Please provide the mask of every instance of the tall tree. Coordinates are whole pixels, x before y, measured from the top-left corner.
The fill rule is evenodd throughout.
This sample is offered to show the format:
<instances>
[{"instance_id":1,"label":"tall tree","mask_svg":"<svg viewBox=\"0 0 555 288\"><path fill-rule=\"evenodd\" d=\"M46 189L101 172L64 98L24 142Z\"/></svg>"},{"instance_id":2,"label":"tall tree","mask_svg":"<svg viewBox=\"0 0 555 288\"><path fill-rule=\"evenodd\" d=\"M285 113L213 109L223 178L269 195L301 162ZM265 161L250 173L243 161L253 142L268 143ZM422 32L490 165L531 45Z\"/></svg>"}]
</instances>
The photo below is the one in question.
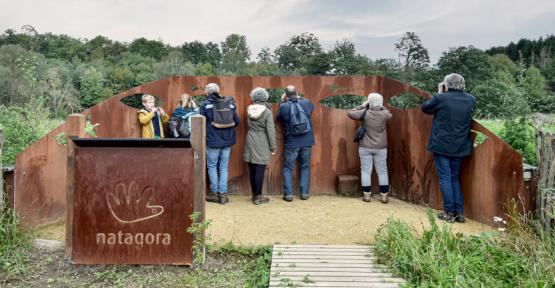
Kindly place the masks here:
<instances>
[{"instance_id":1,"label":"tall tree","mask_svg":"<svg viewBox=\"0 0 555 288\"><path fill-rule=\"evenodd\" d=\"M291 70L299 69L303 67L303 63L311 57L322 53L322 47L317 37L313 34L305 32L299 35L295 35L289 39L286 43L279 46L274 52L275 56L280 67L284 69Z\"/></svg>"},{"instance_id":2,"label":"tall tree","mask_svg":"<svg viewBox=\"0 0 555 288\"><path fill-rule=\"evenodd\" d=\"M421 40L414 32L406 32L400 40L395 45L395 49L398 53L399 57L399 62L404 66L405 80L407 83L412 78L414 71L421 70L429 66L430 61L429 56L428 50L422 45Z\"/></svg>"},{"instance_id":3,"label":"tall tree","mask_svg":"<svg viewBox=\"0 0 555 288\"><path fill-rule=\"evenodd\" d=\"M467 90L472 91L472 87L482 81L486 81L492 79L493 68L488 60L488 55L481 50L469 45L468 47L461 47L451 48L447 51L443 53L438 62L440 74L444 76L451 73L457 73L465 77Z\"/></svg>"},{"instance_id":4,"label":"tall tree","mask_svg":"<svg viewBox=\"0 0 555 288\"><path fill-rule=\"evenodd\" d=\"M205 44L199 41L194 41L185 43L181 46L181 50L186 60L190 62L195 65L209 64L213 67L218 67L220 64L222 56L218 44L211 42Z\"/></svg>"},{"instance_id":5,"label":"tall tree","mask_svg":"<svg viewBox=\"0 0 555 288\"><path fill-rule=\"evenodd\" d=\"M249 48L247 44L246 36L237 34L231 34L226 37L225 41L221 43L221 48L223 56L222 64L221 68L225 71L230 72L237 74L246 74L247 62L249 60L251 53Z\"/></svg>"},{"instance_id":6,"label":"tall tree","mask_svg":"<svg viewBox=\"0 0 555 288\"><path fill-rule=\"evenodd\" d=\"M143 37L136 39L131 43L129 47L129 51L140 54L146 57L150 57L159 60L168 54L168 48L163 42L154 40L149 40Z\"/></svg>"}]
</instances>

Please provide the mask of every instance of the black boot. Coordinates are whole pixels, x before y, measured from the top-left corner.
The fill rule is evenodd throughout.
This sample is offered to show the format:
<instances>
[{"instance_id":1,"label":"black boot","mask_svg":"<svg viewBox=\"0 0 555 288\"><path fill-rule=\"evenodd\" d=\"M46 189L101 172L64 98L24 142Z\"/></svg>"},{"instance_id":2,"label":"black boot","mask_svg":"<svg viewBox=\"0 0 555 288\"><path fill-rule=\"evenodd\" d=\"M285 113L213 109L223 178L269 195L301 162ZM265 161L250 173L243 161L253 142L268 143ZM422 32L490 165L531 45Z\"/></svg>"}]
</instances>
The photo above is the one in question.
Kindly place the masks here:
<instances>
[{"instance_id":1,"label":"black boot","mask_svg":"<svg viewBox=\"0 0 555 288\"><path fill-rule=\"evenodd\" d=\"M455 216L454 212L450 211L451 212L441 212L437 214L438 219L445 221L449 223L451 223L455 222Z\"/></svg>"},{"instance_id":2,"label":"black boot","mask_svg":"<svg viewBox=\"0 0 555 288\"><path fill-rule=\"evenodd\" d=\"M206 194L206 198L205 198L207 202L210 202L219 203L219 199L218 194L212 192L208 192L210 193Z\"/></svg>"},{"instance_id":3,"label":"black boot","mask_svg":"<svg viewBox=\"0 0 555 288\"><path fill-rule=\"evenodd\" d=\"M220 193L219 195L218 193L219 204L222 204L223 205L228 203L229 201L229 200L226 194L224 193Z\"/></svg>"},{"instance_id":4,"label":"black boot","mask_svg":"<svg viewBox=\"0 0 555 288\"><path fill-rule=\"evenodd\" d=\"M465 218L462 212L458 211L455 211L455 221L460 223L464 223L465 222Z\"/></svg>"},{"instance_id":5,"label":"black boot","mask_svg":"<svg viewBox=\"0 0 555 288\"><path fill-rule=\"evenodd\" d=\"M252 198L252 200L253 204L257 205L264 204L269 202L269 198L265 197L264 197L261 195L257 195Z\"/></svg>"}]
</instances>

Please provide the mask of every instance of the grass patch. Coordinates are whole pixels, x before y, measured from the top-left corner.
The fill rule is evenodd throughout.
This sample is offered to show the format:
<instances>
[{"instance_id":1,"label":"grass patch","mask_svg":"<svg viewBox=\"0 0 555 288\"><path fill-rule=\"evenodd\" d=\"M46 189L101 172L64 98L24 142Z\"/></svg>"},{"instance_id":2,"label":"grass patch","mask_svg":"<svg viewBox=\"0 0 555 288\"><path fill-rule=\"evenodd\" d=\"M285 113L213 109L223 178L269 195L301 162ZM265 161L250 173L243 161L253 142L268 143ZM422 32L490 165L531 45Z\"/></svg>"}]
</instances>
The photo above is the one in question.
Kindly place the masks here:
<instances>
[{"instance_id":1,"label":"grass patch","mask_svg":"<svg viewBox=\"0 0 555 288\"><path fill-rule=\"evenodd\" d=\"M14 210L9 208L5 208L4 211L0 211L0 272L4 273L8 276L16 275L26 271L25 259L26 261L24 250L29 247L29 237L22 232L19 227L19 222L16 214Z\"/></svg>"},{"instance_id":2,"label":"grass patch","mask_svg":"<svg viewBox=\"0 0 555 288\"><path fill-rule=\"evenodd\" d=\"M555 283L555 237L546 233L528 216L522 216L511 212L507 232L483 233L479 235L466 237L461 234L453 234L448 225L439 227L430 209L428 216L431 227L418 236L413 227L402 221L390 219L380 228L376 237L376 253L381 262L391 265L395 271L409 281L408 287L553 287Z\"/></svg>"}]
</instances>

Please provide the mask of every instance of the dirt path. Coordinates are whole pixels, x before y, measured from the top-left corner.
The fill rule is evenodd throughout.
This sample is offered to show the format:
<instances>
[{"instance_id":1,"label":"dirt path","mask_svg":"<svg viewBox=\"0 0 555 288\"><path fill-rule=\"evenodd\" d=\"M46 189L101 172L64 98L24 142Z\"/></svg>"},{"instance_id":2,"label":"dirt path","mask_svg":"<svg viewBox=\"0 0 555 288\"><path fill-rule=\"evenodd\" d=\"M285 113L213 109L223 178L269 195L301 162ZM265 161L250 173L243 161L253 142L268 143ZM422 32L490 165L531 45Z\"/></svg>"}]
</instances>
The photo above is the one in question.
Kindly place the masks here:
<instances>
[{"instance_id":1,"label":"dirt path","mask_svg":"<svg viewBox=\"0 0 555 288\"><path fill-rule=\"evenodd\" d=\"M312 197L306 201L302 201L297 198L292 202L285 202L279 197L271 197L270 204L255 206L250 201L250 197L240 196L232 196L229 204L223 205L208 202L206 208L207 218L213 220L208 232L213 242L232 242L239 245L266 245L278 243L285 244L360 244L373 243L376 230L389 217L399 218L411 223L421 232L423 225L428 226L426 215L427 207L411 204L392 198L386 206L373 198L371 203L363 203L360 199L329 196L320 196ZM466 223L462 224L456 223L451 225L454 232L461 232L465 234L474 234L493 229L489 226L467 219ZM45 227L38 232L38 237L60 240L64 240L64 227L63 222L55 225Z\"/></svg>"}]
</instances>

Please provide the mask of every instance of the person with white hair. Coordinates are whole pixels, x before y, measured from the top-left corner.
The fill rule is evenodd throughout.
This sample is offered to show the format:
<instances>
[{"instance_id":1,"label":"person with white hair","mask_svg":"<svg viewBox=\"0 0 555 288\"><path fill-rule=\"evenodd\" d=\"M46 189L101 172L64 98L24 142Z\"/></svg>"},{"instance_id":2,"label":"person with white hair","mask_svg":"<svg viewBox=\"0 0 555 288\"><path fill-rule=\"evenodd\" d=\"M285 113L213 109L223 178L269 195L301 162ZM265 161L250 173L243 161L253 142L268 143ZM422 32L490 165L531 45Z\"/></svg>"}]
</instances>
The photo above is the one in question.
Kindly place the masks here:
<instances>
[{"instance_id":1,"label":"person with white hair","mask_svg":"<svg viewBox=\"0 0 555 288\"><path fill-rule=\"evenodd\" d=\"M433 115L432 128L427 148L433 155L436 169L439 175L439 181L443 202L443 212L438 213L438 218L450 223L457 222L465 222L463 204L463 198L460 183L460 169L464 157L471 155L473 151L473 142L471 136L472 117L476 103L475 97L471 94L465 92L465 80L461 75L454 73L446 75L443 82L439 84L438 93L421 105L423 113Z\"/></svg>"},{"instance_id":2,"label":"person with white hair","mask_svg":"<svg viewBox=\"0 0 555 288\"><path fill-rule=\"evenodd\" d=\"M222 97L220 94L220 87L215 83L209 83L205 87L206 98L201 105L200 110L200 114L206 117L206 147L207 167L210 183L210 191L206 196L206 200L210 202L216 202L221 204L225 204L229 202L227 195L228 189L228 165L231 149L236 142L236 133L235 129L239 125L240 121L236 111L236 107L232 97Z\"/></svg>"},{"instance_id":3,"label":"person with white hair","mask_svg":"<svg viewBox=\"0 0 555 288\"><path fill-rule=\"evenodd\" d=\"M248 130L245 142L243 156L244 161L247 162L252 193L252 202L256 205L264 204L269 202L268 198L262 196L262 190L266 167L270 160L270 154L275 155L276 147L275 124L274 124L271 106L268 102L269 95L265 88L257 87L251 91L250 96L252 104L248 106L247 111Z\"/></svg>"},{"instance_id":4,"label":"person with white hair","mask_svg":"<svg viewBox=\"0 0 555 288\"><path fill-rule=\"evenodd\" d=\"M362 122L363 134L361 139L357 139L359 143L359 154L361 166L361 181L363 193L363 201L370 202L371 196L371 177L373 166L375 166L378 177L380 195L380 199L383 204L388 203L389 185L389 179L387 165L387 134L386 127L387 121L392 118L392 114L383 105L383 98L381 94L377 93L370 93L366 101L361 105L352 109L348 113L348 117L354 120L359 120Z\"/></svg>"}]
</instances>

